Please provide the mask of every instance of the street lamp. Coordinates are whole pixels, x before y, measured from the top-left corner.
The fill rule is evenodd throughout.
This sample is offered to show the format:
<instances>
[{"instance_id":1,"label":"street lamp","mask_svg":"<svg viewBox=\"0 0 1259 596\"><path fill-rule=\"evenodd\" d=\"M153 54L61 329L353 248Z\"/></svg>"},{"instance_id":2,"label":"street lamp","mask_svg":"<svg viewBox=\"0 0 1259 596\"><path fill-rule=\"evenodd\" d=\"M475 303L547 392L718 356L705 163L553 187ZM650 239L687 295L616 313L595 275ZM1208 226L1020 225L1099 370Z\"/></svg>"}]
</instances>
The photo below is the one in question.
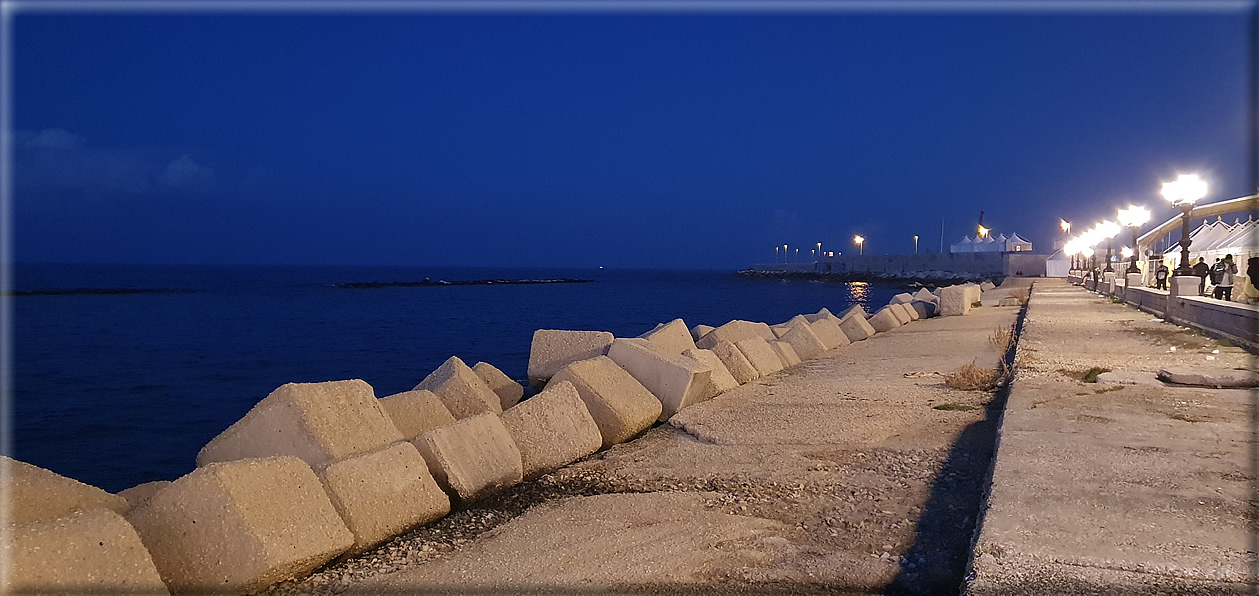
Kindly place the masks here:
<instances>
[{"instance_id":1,"label":"street lamp","mask_svg":"<svg viewBox=\"0 0 1259 596\"><path fill-rule=\"evenodd\" d=\"M914 254L916 255L918 252L918 242L919 238L918 234L913 236L914 244Z\"/></svg>"},{"instance_id":2,"label":"street lamp","mask_svg":"<svg viewBox=\"0 0 1259 596\"><path fill-rule=\"evenodd\" d=\"M1086 260L1086 261L1089 266L1089 270L1092 271L1096 269L1095 265L1095 261L1094 257L1095 253L1094 249L1090 246L1085 246L1082 251L1082 254Z\"/></svg>"},{"instance_id":3,"label":"street lamp","mask_svg":"<svg viewBox=\"0 0 1259 596\"><path fill-rule=\"evenodd\" d=\"M977 232L978 237L983 238L987 236L990 230L990 229L985 227L979 224Z\"/></svg>"},{"instance_id":4,"label":"street lamp","mask_svg":"<svg viewBox=\"0 0 1259 596\"><path fill-rule=\"evenodd\" d=\"M863 247L865 240L865 238L859 235L855 235L853 241L857 244L859 248L859 255L863 255Z\"/></svg>"},{"instance_id":5,"label":"street lamp","mask_svg":"<svg viewBox=\"0 0 1259 596\"><path fill-rule=\"evenodd\" d=\"M1126 272L1130 274L1140 272L1137 264L1136 251L1138 247L1138 234L1142 225L1149 221L1150 217L1150 213L1145 207L1131 205L1126 209L1118 210L1118 218L1121 225L1130 229L1132 234L1132 249L1128 250L1132 253L1124 257L1131 257L1129 266Z\"/></svg>"},{"instance_id":6,"label":"street lamp","mask_svg":"<svg viewBox=\"0 0 1259 596\"><path fill-rule=\"evenodd\" d=\"M1078 270L1077 263L1077 256L1079 252L1077 241L1073 238L1063 246L1063 252L1071 258L1071 270L1074 271Z\"/></svg>"},{"instance_id":7,"label":"street lamp","mask_svg":"<svg viewBox=\"0 0 1259 596\"><path fill-rule=\"evenodd\" d=\"M1071 223L1065 220L1060 218L1060 227L1064 233L1064 235L1069 235L1071 227Z\"/></svg>"},{"instance_id":8,"label":"street lamp","mask_svg":"<svg viewBox=\"0 0 1259 596\"><path fill-rule=\"evenodd\" d=\"M1207 191L1207 184L1196 175L1180 175L1176 181L1164 183L1160 193L1175 207L1181 210L1183 218L1181 239L1179 243L1181 247L1181 256L1179 265L1173 273L1177 276L1192 276L1193 272L1189 265L1189 247L1191 243L1189 236L1190 215L1197 200L1203 198Z\"/></svg>"},{"instance_id":9,"label":"street lamp","mask_svg":"<svg viewBox=\"0 0 1259 596\"><path fill-rule=\"evenodd\" d=\"M1106 257L1106 264L1104 272L1114 272L1111 262L1113 248L1113 239L1121 229L1119 225L1112 221L1107 220L1097 225L1100 238L1105 238L1108 242Z\"/></svg>"},{"instance_id":10,"label":"street lamp","mask_svg":"<svg viewBox=\"0 0 1259 596\"><path fill-rule=\"evenodd\" d=\"M1123 246L1121 250L1121 256L1125 259L1135 256L1135 253L1131 247Z\"/></svg>"}]
</instances>

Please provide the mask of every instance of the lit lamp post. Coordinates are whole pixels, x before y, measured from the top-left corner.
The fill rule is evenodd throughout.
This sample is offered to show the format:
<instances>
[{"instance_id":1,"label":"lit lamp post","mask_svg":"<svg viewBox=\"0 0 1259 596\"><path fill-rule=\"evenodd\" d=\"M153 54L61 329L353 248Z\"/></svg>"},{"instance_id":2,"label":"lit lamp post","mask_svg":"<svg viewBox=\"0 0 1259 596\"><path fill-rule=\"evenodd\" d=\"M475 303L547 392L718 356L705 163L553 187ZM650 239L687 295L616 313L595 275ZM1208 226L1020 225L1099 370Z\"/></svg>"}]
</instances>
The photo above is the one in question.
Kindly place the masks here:
<instances>
[{"instance_id":1,"label":"lit lamp post","mask_svg":"<svg viewBox=\"0 0 1259 596\"><path fill-rule=\"evenodd\" d=\"M1063 250L1064 254L1068 255L1071 259L1070 273L1072 274L1076 273L1078 269L1077 264L1077 257L1079 250L1076 242L1074 239L1069 241L1064 245Z\"/></svg>"},{"instance_id":2,"label":"lit lamp post","mask_svg":"<svg viewBox=\"0 0 1259 596\"><path fill-rule=\"evenodd\" d=\"M1094 257L1095 251L1091 246L1087 246L1082 249L1082 254L1085 260L1085 262L1090 272L1096 270Z\"/></svg>"},{"instance_id":3,"label":"lit lamp post","mask_svg":"<svg viewBox=\"0 0 1259 596\"><path fill-rule=\"evenodd\" d=\"M859 235L855 235L853 241L857 244L859 248L859 255L863 255L863 246L865 241L864 237Z\"/></svg>"},{"instance_id":4,"label":"lit lamp post","mask_svg":"<svg viewBox=\"0 0 1259 596\"><path fill-rule=\"evenodd\" d=\"M917 254L918 252L918 242L919 238L918 234L913 236L914 244L914 253Z\"/></svg>"},{"instance_id":5,"label":"lit lamp post","mask_svg":"<svg viewBox=\"0 0 1259 596\"><path fill-rule=\"evenodd\" d=\"M1181 210L1183 218L1181 239L1179 243L1181 247L1181 255L1180 262L1174 272L1174 276L1193 276L1189 263L1189 248L1191 241L1189 237L1190 215L1197 200L1203 198L1207 191L1207 184L1196 175L1181 175L1175 181L1162 184L1161 194L1175 207Z\"/></svg>"},{"instance_id":6,"label":"lit lamp post","mask_svg":"<svg viewBox=\"0 0 1259 596\"><path fill-rule=\"evenodd\" d=\"M1149 211L1143 207L1130 205L1127 209L1119 210L1118 214L1118 218L1121 225L1130 229L1132 236L1132 249L1125 249L1131 254L1123 255L1130 258L1130 262L1126 273L1141 273L1137 265L1136 250L1138 246L1138 234L1142 225L1149 221L1150 217Z\"/></svg>"},{"instance_id":7,"label":"lit lamp post","mask_svg":"<svg viewBox=\"0 0 1259 596\"><path fill-rule=\"evenodd\" d=\"M1111 263L1111 259L1113 250L1113 240L1120 230L1120 226L1112 221L1107 220L1096 226L1101 237L1106 239L1108 243L1106 257L1106 265L1103 271L1109 273L1113 273L1113 268Z\"/></svg>"}]
</instances>

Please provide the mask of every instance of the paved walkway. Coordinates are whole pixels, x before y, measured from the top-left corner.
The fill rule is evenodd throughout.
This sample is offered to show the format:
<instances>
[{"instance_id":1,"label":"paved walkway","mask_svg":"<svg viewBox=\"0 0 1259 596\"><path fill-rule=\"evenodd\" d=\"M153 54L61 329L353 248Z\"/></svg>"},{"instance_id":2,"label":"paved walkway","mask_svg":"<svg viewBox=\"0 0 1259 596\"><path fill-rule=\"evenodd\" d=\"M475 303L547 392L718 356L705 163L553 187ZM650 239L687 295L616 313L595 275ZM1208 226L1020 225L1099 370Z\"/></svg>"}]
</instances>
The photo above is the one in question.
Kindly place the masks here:
<instances>
[{"instance_id":1,"label":"paved walkway","mask_svg":"<svg viewBox=\"0 0 1259 596\"><path fill-rule=\"evenodd\" d=\"M894 591L919 594L956 593L964 575L996 431L992 392L948 389L942 375L970 363L994 369L1002 356L988 339L997 328L1012 328L1020 308L984 306L967 316L922 320L832 352L823 357L738 388L687 410L641 437L463 510L363 557L329 568L304 582L279 586L276 593L551 593L864 594Z\"/></svg>"},{"instance_id":2,"label":"paved walkway","mask_svg":"<svg viewBox=\"0 0 1259 596\"><path fill-rule=\"evenodd\" d=\"M1007 403L988 509L975 551L975 581L969 586L969 594L1216 594L1255 593L1256 526L1254 392L1165 385L1153 377L1159 368L1186 367L1207 372L1256 367L1254 356L1057 280L1038 280L1034 288L1016 358L1017 375ZM1096 384L1077 380L1091 367L1110 369Z\"/></svg>"}]
</instances>

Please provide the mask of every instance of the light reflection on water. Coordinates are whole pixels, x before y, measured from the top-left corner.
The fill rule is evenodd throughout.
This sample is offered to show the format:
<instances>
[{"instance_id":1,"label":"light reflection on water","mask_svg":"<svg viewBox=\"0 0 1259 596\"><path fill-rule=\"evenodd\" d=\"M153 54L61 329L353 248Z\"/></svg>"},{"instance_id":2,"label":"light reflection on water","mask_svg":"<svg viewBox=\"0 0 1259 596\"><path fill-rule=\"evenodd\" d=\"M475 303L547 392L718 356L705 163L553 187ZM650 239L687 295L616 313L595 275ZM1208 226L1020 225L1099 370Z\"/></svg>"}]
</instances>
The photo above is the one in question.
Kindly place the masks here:
<instances>
[{"instance_id":1,"label":"light reflection on water","mask_svg":"<svg viewBox=\"0 0 1259 596\"><path fill-rule=\"evenodd\" d=\"M870 286L869 282L856 281L847 283L850 303L859 304L864 308L870 303Z\"/></svg>"}]
</instances>

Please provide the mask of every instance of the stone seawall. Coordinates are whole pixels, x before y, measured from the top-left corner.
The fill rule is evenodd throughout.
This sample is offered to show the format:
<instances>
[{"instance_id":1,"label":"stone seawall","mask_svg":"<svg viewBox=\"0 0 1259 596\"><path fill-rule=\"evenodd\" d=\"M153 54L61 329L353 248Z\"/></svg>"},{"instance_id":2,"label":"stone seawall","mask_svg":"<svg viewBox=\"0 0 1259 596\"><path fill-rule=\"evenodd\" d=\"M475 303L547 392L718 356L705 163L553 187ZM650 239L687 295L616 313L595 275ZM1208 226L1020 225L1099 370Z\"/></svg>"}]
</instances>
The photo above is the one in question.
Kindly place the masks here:
<instances>
[{"instance_id":1,"label":"stone seawall","mask_svg":"<svg viewBox=\"0 0 1259 596\"><path fill-rule=\"evenodd\" d=\"M1048 255L1029 253L926 253L913 255L846 255L822 260L815 263L753 264L747 271L759 273L781 273L816 274L848 277L858 281L890 279L923 280L980 280L1007 276L1036 277L1045 275L1045 262Z\"/></svg>"}]
</instances>

